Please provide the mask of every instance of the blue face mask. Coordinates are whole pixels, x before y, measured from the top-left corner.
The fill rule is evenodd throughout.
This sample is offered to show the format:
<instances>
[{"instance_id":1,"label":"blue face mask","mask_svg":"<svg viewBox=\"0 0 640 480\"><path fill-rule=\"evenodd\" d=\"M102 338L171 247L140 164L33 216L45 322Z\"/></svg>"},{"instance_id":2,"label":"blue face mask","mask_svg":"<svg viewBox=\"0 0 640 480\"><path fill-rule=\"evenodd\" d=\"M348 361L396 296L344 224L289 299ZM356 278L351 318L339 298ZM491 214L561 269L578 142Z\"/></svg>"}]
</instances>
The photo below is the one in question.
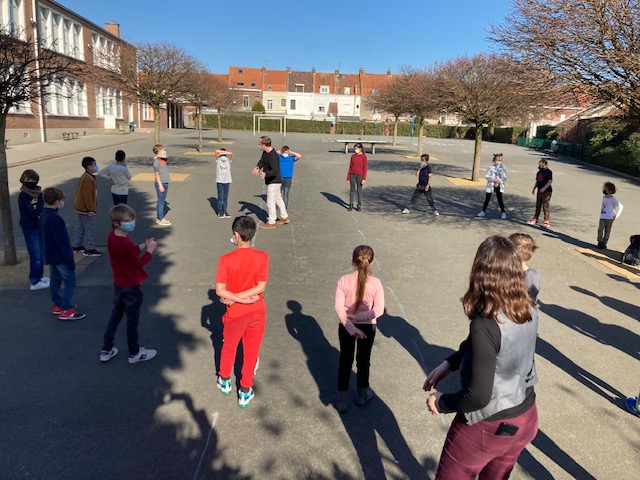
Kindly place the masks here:
<instances>
[{"instance_id":1,"label":"blue face mask","mask_svg":"<svg viewBox=\"0 0 640 480\"><path fill-rule=\"evenodd\" d=\"M263 146L259 144L258 147L259 150L262 151L263 151Z\"/></svg>"},{"instance_id":2,"label":"blue face mask","mask_svg":"<svg viewBox=\"0 0 640 480\"><path fill-rule=\"evenodd\" d=\"M119 228L123 231L127 232L128 233L132 232L135 228L135 219L131 221L125 222L121 222Z\"/></svg>"},{"instance_id":3,"label":"blue face mask","mask_svg":"<svg viewBox=\"0 0 640 480\"><path fill-rule=\"evenodd\" d=\"M99 171L99 167L96 165L94 165L93 169L94 173L97 173Z\"/></svg>"},{"instance_id":4,"label":"blue face mask","mask_svg":"<svg viewBox=\"0 0 640 480\"><path fill-rule=\"evenodd\" d=\"M421 161L420 164L421 167L425 167L427 164L427 162Z\"/></svg>"}]
</instances>

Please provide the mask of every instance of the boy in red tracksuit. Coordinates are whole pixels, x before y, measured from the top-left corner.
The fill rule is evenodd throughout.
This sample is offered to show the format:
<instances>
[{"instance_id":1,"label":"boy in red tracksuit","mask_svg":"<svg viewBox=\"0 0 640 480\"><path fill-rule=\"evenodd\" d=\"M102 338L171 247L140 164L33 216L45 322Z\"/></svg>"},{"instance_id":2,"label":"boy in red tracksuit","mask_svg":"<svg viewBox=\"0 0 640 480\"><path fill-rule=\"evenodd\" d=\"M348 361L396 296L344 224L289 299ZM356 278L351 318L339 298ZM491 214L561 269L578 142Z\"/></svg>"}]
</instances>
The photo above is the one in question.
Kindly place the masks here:
<instances>
[{"instance_id":1,"label":"boy in red tracksuit","mask_svg":"<svg viewBox=\"0 0 640 480\"><path fill-rule=\"evenodd\" d=\"M253 248L251 243L256 231L256 223L250 216L235 217L232 227L233 243L238 247L233 251L220 257L216 278L216 293L227 306L227 310L223 317L223 341L217 382L217 386L225 396L231 393L232 388L230 379L236 356L237 347L241 338L243 342L243 360L238 398L238 406L242 408L247 407L254 396L253 380L266 323L266 307L263 295L266 287L268 276L269 258L267 253Z\"/></svg>"}]
</instances>

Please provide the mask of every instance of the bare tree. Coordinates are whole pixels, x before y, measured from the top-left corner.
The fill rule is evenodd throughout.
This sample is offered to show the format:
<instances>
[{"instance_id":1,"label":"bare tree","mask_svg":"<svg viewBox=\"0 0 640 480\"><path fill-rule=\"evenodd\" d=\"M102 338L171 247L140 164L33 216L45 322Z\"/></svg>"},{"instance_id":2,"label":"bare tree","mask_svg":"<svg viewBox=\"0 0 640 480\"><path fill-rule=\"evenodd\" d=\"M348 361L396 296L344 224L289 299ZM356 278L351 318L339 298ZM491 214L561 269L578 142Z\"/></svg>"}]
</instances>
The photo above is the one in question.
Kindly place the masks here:
<instances>
[{"instance_id":1,"label":"bare tree","mask_svg":"<svg viewBox=\"0 0 640 480\"><path fill-rule=\"evenodd\" d=\"M111 82L123 90L132 94L141 102L150 106L154 113L154 143L160 143L160 107L171 102L184 103L186 99L195 88L193 84L194 74L203 69L199 61L180 48L166 43L141 43L132 48L124 48L109 54L115 56L119 67L111 73Z\"/></svg>"},{"instance_id":2,"label":"bare tree","mask_svg":"<svg viewBox=\"0 0 640 480\"><path fill-rule=\"evenodd\" d=\"M50 86L56 82L64 85L65 80L72 79L82 81L90 68L83 63L40 46L23 31L17 32L4 28L0 28L0 208L4 238L4 264L13 265L17 263L17 259L8 181L8 168L5 142L6 136L7 117L14 109L21 108L44 109L44 98L53 94ZM57 95L66 95L64 88Z\"/></svg>"},{"instance_id":3,"label":"bare tree","mask_svg":"<svg viewBox=\"0 0 640 480\"><path fill-rule=\"evenodd\" d=\"M395 75L390 81L380 88L378 92L365 98L365 102L371 109L375 109L390 114L394 117L393 146L397 146L397 127L399 117L405 114L409 111L409 106L407 101L408 79L408 75Z\"/></svg>"},{"instance_id":4,"label":"bare tree","mask_svg":"<svg viewBox=\"0 0 640 480\"><path fill-rule=\"evenodd\" d=\"M438 99L439 106L457 114L475 125L475 143L472 174L472 180L476 182L479 178L483 126L517 117L526 116L528 112L533 111L544 96L538 88L538 84L528 71L504 56L481 54L471 57L459 57L436 65L432 87L434 94Z\"/></svg>"},{"instance_id":5,"label":"bare tree","mask_svg":"<svg viewBox=\"0 0 640 480\"><path fill-rule=\"evenodd\" d=\"M195 108L196 126L199 137L199 151L203 151L202 122L202 109L210 105L212 100L212 75L204 71L193 73L193 77L188 81L192 86L191 91L187 93L185 99L188 104Z\"/></svg>"},{"instance_id":6,"label":"bare tree","mask_svg":"<svg viewBox=\"0 0 640 480\"><path fill-rule=\"evenodd\" d=\"M568 90L575 89L603 102L609 102L627 109L632 116L640 117L640 3L636 0L512 0L511 8L503 22L492 25L489 38L511 53L530 69L534 69Z\"/></svg>"},{"instance_id":7,"label":"bare tree","mask_svg":"<svg viewBox=\"0 0 640 480\"><path fill-rule=\"evenodd\" d=\"M424 135L424 127L427 118L440 110L441 100L437 94L438 90L436 84L438 79L435 68L416 69L405 68L402 73L406 78L404 92L407 103L407 112L412 114L418 122L419 127L416 157L422 156L422 139Z\"/></svg>"},{"instance_id":8,"label":"bare tree","mask_svg":"<svg viewBox=\"0 0 640 480\"><path fill-rule=\"evenodd\" d=\"M222 124L221 119L223 112L225 112L233 109L240 103L240 92L230 89L224 81L219 78L213 77L211 83L212 91L211 104L217 111L218 142L222 142Z\"/></svg>"}]
</instances>

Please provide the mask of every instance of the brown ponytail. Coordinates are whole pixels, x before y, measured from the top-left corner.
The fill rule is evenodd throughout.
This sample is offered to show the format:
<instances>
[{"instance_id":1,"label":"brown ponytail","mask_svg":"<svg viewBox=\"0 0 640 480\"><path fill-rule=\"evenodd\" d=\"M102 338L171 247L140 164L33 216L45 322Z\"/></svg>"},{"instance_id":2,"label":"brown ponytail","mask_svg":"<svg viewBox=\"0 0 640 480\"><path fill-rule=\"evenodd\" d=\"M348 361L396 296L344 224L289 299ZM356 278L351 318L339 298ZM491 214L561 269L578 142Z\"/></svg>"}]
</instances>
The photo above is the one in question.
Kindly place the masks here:
<instances>
[{"instance_id":1,"label":"brown ponytail","mask_svg":"<svg viewBox=\"0 0 640 480\"><path fill-rule=\"evenodd\" d=\"M360 245L354 249L352 257L352 263L356 270L358 279L357 281L356 298L356 310L358 309L363 300L366 283L371 272L371 267L374 257L374 253L371 247L364 245Z\"/></svg>"}]
</instances>

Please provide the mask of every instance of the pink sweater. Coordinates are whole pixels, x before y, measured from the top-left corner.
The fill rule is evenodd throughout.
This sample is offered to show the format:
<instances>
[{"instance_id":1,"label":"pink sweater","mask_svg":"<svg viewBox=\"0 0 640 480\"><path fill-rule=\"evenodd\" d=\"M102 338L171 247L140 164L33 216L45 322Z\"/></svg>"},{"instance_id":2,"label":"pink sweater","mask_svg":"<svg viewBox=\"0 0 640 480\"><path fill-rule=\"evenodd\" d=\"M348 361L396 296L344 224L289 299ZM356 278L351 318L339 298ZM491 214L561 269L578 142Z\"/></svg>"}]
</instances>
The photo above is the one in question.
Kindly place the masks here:
<instances>
[{"instance_id":1,"label":"pink sweater","mask_svg":"<svg viewBox=\"0 0 640 480\"><path fill-rule=\"evenodd\" d=\"M376 324L376 319L382 315L385 307L383 286L378 278L373 276L368 276L363 299L357 310L355 308L356 304L357 274L349 274L343 276L338 280L335 297L335 309L339 319L350 335L354 334L356 330L355 324Z\"/></svg>"}]
</instances>

